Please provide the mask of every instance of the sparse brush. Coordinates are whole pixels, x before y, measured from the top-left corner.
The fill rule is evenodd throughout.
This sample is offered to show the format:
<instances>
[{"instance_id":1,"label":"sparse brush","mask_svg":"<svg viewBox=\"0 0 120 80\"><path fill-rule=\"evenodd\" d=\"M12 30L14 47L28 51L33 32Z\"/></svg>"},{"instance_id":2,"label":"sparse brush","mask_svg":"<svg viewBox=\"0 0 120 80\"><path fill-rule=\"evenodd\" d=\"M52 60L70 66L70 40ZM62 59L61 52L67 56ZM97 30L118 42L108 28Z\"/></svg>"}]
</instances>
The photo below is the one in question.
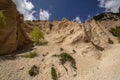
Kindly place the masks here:
<instances>
[{"instance_id":1,"label":"sparse brush","mask_svg":"<svg viewBox=\"0 0 120 80\"><path fill-rule=\"evenodd\" d=\"M39 70L37 66L33 65L29 71L28 72L30 76L37 76L35 75L39 74Z\"/></svg>"},{"instance_id":2,"label":"sparse brush","mask_svg":"<svg viewBox=\"0 0 120 80\"><path fill-rule=\"evenodd\" d=\"M70 55L66 53L62 53L58 56L60 57L60 62L61 60L62 65L66 63L68 60L70 62L72 67L75 69L76 69L76 63L74 58Z\"/></svg>"},{"instance_id":3,"label":"sparse brush","mask_svg":"<svg viewBox=\"0 0 120 80\"><path fill-rule=\"evenodd\" d=\"M35 52L30 52L29 54L21 55L21 57L29 58L33 58L37 56L38 54Z\"/></svg>"},{"instance_id":4,"label":"sparse brush","mask_svg":"<svg viewBox=\"0 0 120 80\"><path fill-rule=\"evenodd\" d=\"M6 24L5 21L5 17L3 13L3 12L0 11L0 27L2 27Z\"/></svg>"},{"instance_id":5,"label":"sparse brush","mask_svg":"<svg viewBox=\"0 0 120 80\"><path fill-rule=\"evenodd\" d=\"M111 28L110 32L116 37L117 37L120 42L120 26L116 26L116 28Z\"/></svg>"},{"instance_id":6,"label":"sparse brush","mask_svg":"<svg viewBox=\"0 0 120 80\"><path fill-rule=\"evenodd\" d=\"M53 80L57 80L57 75L56 71L54 67L52 67L51 70L51 75Z\"/></svg>"},{"instance_id":7,"label":"sparse brush","mask_svg":"<svg viewBox=\"0 0 120 80\"><path fill-rule=\"evenodd\" d=\"M32 40L36 43L35 44L43 43L41 42L44 38L44 33L38 28L40 27L34 27L32 32L30 33L31 35Z\"/></svg>"}]
</instances>

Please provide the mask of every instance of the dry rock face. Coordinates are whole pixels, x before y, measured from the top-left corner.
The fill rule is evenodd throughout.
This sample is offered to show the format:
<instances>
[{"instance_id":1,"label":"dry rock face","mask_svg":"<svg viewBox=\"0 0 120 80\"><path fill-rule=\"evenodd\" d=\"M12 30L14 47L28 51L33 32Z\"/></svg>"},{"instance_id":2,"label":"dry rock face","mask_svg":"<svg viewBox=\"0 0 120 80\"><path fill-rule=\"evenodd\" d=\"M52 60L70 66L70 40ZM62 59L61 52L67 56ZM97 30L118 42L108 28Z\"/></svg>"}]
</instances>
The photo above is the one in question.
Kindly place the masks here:
<instances>
[{"instance_id":1,"label":"dry rock face","mask_svg":"<svg viewBox=\"0 0 120 80\"><path fill-rule=\"evenodd\" d=\"M47 40L51 40L47 42L51 42L55 44L72 45L83 43L90 43L94 47L99 50L102 51L106 48L109 47L107 46L114 43L114 37L110 37L112 36L109 31L110 28L115 27L120 24L120 20L115 21L111 20L109 20L109 24L103 24L107 22L108 21L98 21L93 19L82 24L80 24L74 21L70 21L64 18L60 21L55 21L51 22L47 21L39 21L31 22L29 21L25 23L29 26L36 26L40 27L41 31L42 29L43 31L46 35ZM108 28L110 23L112 23L115 22L118 24L113 24L112 27Z\"/></svg>"},{"instance_id":2,"label":"dry rock face","mask_svg":"<svg viewBox=\"0 0 120 80\"><path fill-rule=\"evenodd\" d=\"M54 22L46 21L27 21L26 24L27 25L26 30L29 33L32 29L33 26L38 26L45 34L45 38L48 42L48 44L47 45L39 46L35 46L34 50L38 55L35 57L31 59L21 57L21 55L25 55L31 52L22 53L17 55L18 58L10 60L5 60L4 56L0 58L0 79L3 80L13 80L17 79L24 80L52 80L51 69L53 66L56 70L57 76L58 76L58 80L120 80L120 67L119 69L120 63L119 65L120 57L119 59L120 53L120 44L114 42L118 40L116 40L106 27L109 27L109 24L113 23L116 21L110 20L108 25L107 21L101 21L91 20L86 22L82 24L80 24L74 21L70 21L66 19L62 19L61 21L52 21ZM65 52L70 55L75 59L76 67L76 69L74 69L69 61L64 64L61 64L61 58L56 55L59 55L64 52ZM33 65L36 65L39 69L39 74L34 77L31 77L28 73L28 72ZM116 24L111 25L111 27L113 27L119 25L120 21L118 20L117 19ZM8 59L7 57L6 55L6 59Z\"/></svg>"},{"instance_id":3,"label":"dry rock face","mask_svg":"<svg viewBox=\"0 0 120 80\"><path fill-rule=\"evenodd\" d=\"M29 42L29 40L25 33L23 29L24 25L23 16L19 14L19 13L16 9L16 7L14 3L13 4L12 0L0 0L0 11L2 11L6 19L5 20L6 23L4 27L0 28L0 54L3 54L10 53L16 50L20 47Z\"/></svg>"}]
</instances>

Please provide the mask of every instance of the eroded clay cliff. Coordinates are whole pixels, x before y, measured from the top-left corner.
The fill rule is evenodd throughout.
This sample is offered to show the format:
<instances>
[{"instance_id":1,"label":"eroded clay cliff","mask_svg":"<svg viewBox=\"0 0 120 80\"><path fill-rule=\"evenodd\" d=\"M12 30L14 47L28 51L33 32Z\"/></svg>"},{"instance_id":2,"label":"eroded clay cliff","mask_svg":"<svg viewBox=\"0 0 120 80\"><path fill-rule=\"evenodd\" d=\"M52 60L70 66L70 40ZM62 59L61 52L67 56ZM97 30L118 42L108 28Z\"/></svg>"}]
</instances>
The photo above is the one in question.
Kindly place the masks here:
<instances>
[{"instance_id":1,"label":"eroded clay cliff","mask_svg":"<svg viewBox=\"0 0 120 80\"><path fill-rule=\"evenodd\" d=\"M23 16L17 11L16 6L12 1L13 0L0 0L0 10L3 14L5 17L5 24L6 22L5 27L4 25L1 29L0 27L0 54L5 54L10 53L17 50L17 49L21 47L30 41L23 29L23 28L25 25L24 26Z\"/></svg>"}]
</instances>

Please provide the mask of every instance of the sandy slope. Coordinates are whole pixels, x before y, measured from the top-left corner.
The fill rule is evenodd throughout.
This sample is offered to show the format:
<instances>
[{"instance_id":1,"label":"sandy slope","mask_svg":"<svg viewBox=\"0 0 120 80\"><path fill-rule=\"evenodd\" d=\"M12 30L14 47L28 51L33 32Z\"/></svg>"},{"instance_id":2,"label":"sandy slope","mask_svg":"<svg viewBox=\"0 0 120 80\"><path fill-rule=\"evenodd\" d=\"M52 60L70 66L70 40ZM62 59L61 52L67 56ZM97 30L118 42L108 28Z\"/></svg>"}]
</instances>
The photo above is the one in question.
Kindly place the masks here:
<instances>
[{"instance_id":1,"label":"sandy slope","mask_svg":"<svg viewBox=\"0 0 120 80\"><path fill-rule=\"evenodd\" d=\"M96 76L95 80L120 80L120 70L119 72L120 66L120 61L119 63L120 59L120 50L119 52L120 48L120 45L118 44L114 45L113 46L110 50L104 52L103 54L104 54L101 61L100 62L99 66L99 70L95 72L95 75L93 76Z\"/></svg>"},{"instance_id":2,"label":"sandy slope","mask_svg":"<svg viewBox=\"0 0 120 80\"><path fill-rule=\"evenodd\" d=\"M19 57L23 54L19 54L13 57L14 56L1 57L0 60L0 80L51 80L51 68L53 63L59 75L59 80L120 80L120 75L119 77L120 71L119 72L120 61L119 63L120 59L119 57L120 55L119 49L120 51L120 44L113 45L111 48L101 53L103 54L101 58L102 59L97 59L97 55L95 54L100 54L99 52L97 53L96 50L92 49L92 51L88 49L88 45L84 46L85 47L79 46L77 48L74 46L69 46L56 45L48 44L48 46L37 46L35 50L36 51L38 52L39 56L32 59ZM64 48L64 51L69 53L75 58L77 65L77 72L74 71L69 65L69 63L65 64L68 70L68 75L62 65L59 63L59 59L51 56L54 54L59 54L61 53L60 49L61 47ZM28 71L31 67L34 64L38 66L40 71L39 75L32 77L29 76ZM76 53L74 55L72 51L74 48L76 51ZM48 53L46 57L44 57L41 55ZM77 73L77 77L73 75ZM41 60L44 59L44 61ZM81 45L83 45L82 43Z\"/></svg>"}]
</instances>

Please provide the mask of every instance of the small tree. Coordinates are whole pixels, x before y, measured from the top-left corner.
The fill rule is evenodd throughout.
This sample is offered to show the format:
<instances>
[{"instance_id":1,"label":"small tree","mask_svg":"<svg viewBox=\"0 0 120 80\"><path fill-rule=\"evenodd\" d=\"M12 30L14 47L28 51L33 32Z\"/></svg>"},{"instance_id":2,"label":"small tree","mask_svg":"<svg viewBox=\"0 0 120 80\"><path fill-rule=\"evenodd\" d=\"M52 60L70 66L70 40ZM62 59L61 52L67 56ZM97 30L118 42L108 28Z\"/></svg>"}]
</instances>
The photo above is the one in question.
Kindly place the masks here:
<instances>
[{"instance_id":1,"label":"small tree","mask_svg":"<svg viewBox=\"0 0 120 80\"><path fill-rule=\"evenodd\" d=\"M43 41L44 37L44 33L38 28L40 27L34 27L32 32L31 33L31 37L33 41L35 41L36 44L39 44L42 39Z\"/></svg>"},{"instance_id":2,"label":"small tree","mask_svg":"<svg viewBox=\"0 0 120 80\"><path fill-rule=\"evenodd\" d=\"M3 13L3 12L0 11L0 27L4 26L5 24L5 17Z\"/></svg>"}]
</instances>

